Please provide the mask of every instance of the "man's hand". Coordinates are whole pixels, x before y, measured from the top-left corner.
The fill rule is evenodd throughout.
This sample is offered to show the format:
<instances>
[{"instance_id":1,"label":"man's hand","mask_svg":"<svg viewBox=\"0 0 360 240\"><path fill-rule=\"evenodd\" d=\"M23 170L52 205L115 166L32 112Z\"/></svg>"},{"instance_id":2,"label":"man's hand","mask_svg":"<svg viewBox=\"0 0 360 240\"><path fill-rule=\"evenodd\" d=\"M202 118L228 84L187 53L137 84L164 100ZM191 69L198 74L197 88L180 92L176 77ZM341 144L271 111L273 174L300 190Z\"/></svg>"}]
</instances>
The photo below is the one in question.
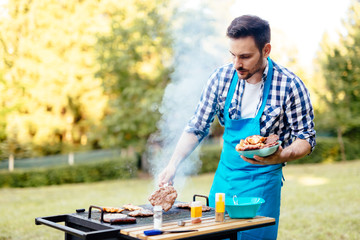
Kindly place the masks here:
<instances>
[{"instance_id":1,"label":"man's hand","mask_svg":"<svg viewBox=\"0 0 360 240\"><path fill-rule=\"evenodd\" d=\"M286 162L288 159L286 156L286 152L284 153L283 149L280 145L278 149L274 154L273 154L267 157L261 157L254 155L254 159L247 158L243 156L240 157L243 159L243 160L252 164L265 165L279 164L282 163Z\"/></svg>"},{"instance_id":2,"label":"man's hand","mask_svg":"<svg viewBox=\"0 0 360 240\"><path fill-rule=\"evenodd\" d=\"M175 176L177 167L179 166L181 162L189 156L198 145L199 143L197 136L193 133L188 133L184 131L181 136L177 144L173 154L168 164L164 170L159 174L158 178L159 186L161 187L165 185L165 184L169 184L171 185L173 184L173 180Z\"/></svg>"},{"instance_id":3,"label":"man's hand","mask_svg":"<svg viewBox=\"0 0 360 240\"><path fill-rule=\"evenodd\" d=\"M254 156L254 159L250 159L243 156L240 156L243 160L252 164L265 165L279 164L299 159L305 156L311 152L311 147L309 143L305 140L301 139L297 139L289 146L284 149L280 146L279 147L277 151L273 154L267 157L264 157Z\"/></svg>"},{"instance_id":4,"label":"man's hand","mask_svg":"<svg viewBox=\"0 0 360 240\"><path fill-rule=\"evenodd\" d=\"M173 165L169 164L159 175L158 177L159 187L162 187L167 184L172 185L173 185L173 180L175 176L176 172L176 168Z\"/></svg>"}]
</instances>

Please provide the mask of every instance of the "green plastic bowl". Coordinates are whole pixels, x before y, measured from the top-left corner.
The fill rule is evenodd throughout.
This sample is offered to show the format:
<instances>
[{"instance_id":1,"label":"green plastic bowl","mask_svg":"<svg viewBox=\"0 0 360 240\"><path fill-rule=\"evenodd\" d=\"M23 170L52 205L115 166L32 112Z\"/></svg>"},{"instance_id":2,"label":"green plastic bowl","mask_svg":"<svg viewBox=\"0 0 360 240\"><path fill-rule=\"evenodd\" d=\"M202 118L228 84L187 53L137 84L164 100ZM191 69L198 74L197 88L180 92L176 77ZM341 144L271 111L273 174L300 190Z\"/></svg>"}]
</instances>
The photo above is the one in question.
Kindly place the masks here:
<instances>
[{"instance_id":1,"label":"green plastic bowl","mask_svg":"<svg viewBox=\"0 0 360 240\"><path fill-rule=\"evenodd\" d=\"M255 217L257 212L261 205L261 204L265 202L265 200L261 198L257 197L238 197L237 200L238 200L238 204L234 204L233 198L227 198L225 201L225 209L228 213L230 218L251 218Z\"/></svg>"},{"instance_id":2,"label":"green plastic bowl","mask_svg":"<svg viewBox=\"0 0 360 240\"><path fill-rule=\"evenodd\" d=\"M238 151L239 154L248 158L253 158L255 154L256 155L262 157L266 157L276 152L279 146L283 142L279 141L278 140L278 144L274 146L266 148L254 150Z\"/></svg>"}]
</instances>

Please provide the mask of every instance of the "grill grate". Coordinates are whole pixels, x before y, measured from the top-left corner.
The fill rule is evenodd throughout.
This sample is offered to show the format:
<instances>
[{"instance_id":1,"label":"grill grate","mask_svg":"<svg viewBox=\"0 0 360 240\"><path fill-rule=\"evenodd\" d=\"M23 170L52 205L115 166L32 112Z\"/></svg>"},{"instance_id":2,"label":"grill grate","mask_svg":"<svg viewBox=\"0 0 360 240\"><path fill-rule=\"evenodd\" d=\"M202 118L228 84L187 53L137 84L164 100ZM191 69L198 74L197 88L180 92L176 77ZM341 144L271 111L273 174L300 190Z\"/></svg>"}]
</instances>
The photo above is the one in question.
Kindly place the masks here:
<instances>
[{"instance_id":1,"label":"grill grate","mask_svg":"<svg viewBox=\"0 0 360 240\"><path fill-rule=\"evenodd\" d=\"M163 223L176 221L183 220L187 220L191 219L190 214L190 209L184 209L178 208L173 206L169 211L165 212L163 210ZM125 223L123 224L117 224L111 225L112 228L116 228L121 229L141 226L146 225L153 224L153 218L152 216L150 217L136 217L136 223L134 224ZM88 212L75 213L71 215L84 219L88 221L93 221L100 222L101 216L101 212L99 211L92 211L91 215L91 219L88 219ZM203 217L212 217L215 215L215 211L212 207L211 210L207 212L203 212ZM148 204L146 205L142 205L140 206L146 209L153 210L153 209L152 205ZM126 214L130 212L128 211L123 211L122 213ZM103 222L102 224L110 225L109 223L105 223Z\"/></svg>"}]
</instances>

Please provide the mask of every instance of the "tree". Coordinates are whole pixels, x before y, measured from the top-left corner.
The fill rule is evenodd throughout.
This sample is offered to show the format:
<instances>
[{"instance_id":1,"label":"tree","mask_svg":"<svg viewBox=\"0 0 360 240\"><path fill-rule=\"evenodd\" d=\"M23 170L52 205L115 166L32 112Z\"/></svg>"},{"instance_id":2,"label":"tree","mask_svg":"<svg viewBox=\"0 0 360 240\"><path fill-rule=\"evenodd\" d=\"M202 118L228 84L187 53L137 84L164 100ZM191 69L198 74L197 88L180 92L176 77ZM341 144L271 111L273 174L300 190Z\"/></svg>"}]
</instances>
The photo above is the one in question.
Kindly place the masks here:
<instances>
[{"instance_id":1,"label":"tree","mask_svg":"<svg viewBox=\"0 0 360 240\"><path fill-rule=\"evenodd\" d=\"M89 143L88 134L94 126L98 126L101 122L107 99L103 92L100 79L94 77L96 67L93 47L96 42L96 34L100 34L104 28L106 21L100 18L103 6L96 1L47 1L39 0L29 1L22 0L18 1L9 1L4 7L5 11L0 22L1 30L1 47L4 54L3 65L4 79L2 100L18 108L7 115L7 135L11 135L11 129L17 129L17 141L22 144L30 142L34 145L34 150L38 149L45 154L63 151L65 146L77 147ZM51 146L59 146L53 151Z\"/></svg>"},{"instance_id":2,"label":"tree","mask_svg":"<svg viewBox=\"0 0 360 240\"><path fill-rule=\"evenodd\" d=\"M105 15L111 19L111 27L109 33L99 37L97 46L98 60L100 66L97 76L103 80L103 85L106 93L109 97L109 106L104 121L104 134L100 144L105 147L117 146L123 148L133 147L138 152L144 151L148 136L156 130L156 124L160 116L158 110L165 86L169 81L169 75L171 71L171 42L166 14L167 10L167 1L133 0L125 3L119 3L116 8L108 9ZM132 8L127 7L130 3Z\"/></svg>"},{"instance_id":3,"label":"tree","mask_svg":"<svg viewBox=\"0 0 360 240\"><path fill-rule=\"evenodd\" d=\"M343 160L346 160L343 138L345 136L355 139L360 136L360 60L360 3L355 0L349 10L348 17L345 26L347 31L345 35L340 36L339 45L332 45L326 44L326 39L324 38L322 46L324 54L320 56L320 60L326 83L327 92L322 97L327 104L327 110L323 113L330 127L336 129L336 133L338 138Z\"/></svg>"},{"instance_id":4,"label":"tree","mask_svg":"<svg viewBox=\"0 0 360 240\"><path fill-rule=\"evenodd\" d=\"M48 154L72 150L84 146L93 148L100 147L99 143L104 147L125 147L145 141L148 134L154 130L158 116L157 108L164 88L169 79L171 47L171 40L168 35L167 16L170 12L164 1L137 0L125 1L110 0L106 1L91 0L83 1L10 0L2 6L0 18L0 53L3 57L0 61L0 91L1 95L0 128L0 140L5 141L9 136L20 145L26 146L29 142L39 154Z\"/></svg>"}]
</instances>

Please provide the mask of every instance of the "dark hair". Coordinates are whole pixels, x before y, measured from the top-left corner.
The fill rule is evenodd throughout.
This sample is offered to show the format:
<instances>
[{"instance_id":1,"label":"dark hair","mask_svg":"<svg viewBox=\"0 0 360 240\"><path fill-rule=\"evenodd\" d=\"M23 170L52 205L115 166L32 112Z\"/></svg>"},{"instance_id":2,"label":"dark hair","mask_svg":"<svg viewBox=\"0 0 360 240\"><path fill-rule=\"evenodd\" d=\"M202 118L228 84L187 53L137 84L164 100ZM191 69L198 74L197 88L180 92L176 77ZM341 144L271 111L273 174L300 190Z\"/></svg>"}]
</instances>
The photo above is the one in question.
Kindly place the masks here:
<instances>
[{"instance_id":1,"label":"dark hair","mask_svg":"<svg viewBox=\"0 0 360 240\"><path fill-rule=\"evenodd\" d=\"M270 43L271 35L270 27L268 22L256 16L248 15L244 15L234 19L231 23L227 30L227 37L236 39L250 36L254 37L256 45L261 53L261 51L266 43Z\"/></svg>"}]
</instances>

